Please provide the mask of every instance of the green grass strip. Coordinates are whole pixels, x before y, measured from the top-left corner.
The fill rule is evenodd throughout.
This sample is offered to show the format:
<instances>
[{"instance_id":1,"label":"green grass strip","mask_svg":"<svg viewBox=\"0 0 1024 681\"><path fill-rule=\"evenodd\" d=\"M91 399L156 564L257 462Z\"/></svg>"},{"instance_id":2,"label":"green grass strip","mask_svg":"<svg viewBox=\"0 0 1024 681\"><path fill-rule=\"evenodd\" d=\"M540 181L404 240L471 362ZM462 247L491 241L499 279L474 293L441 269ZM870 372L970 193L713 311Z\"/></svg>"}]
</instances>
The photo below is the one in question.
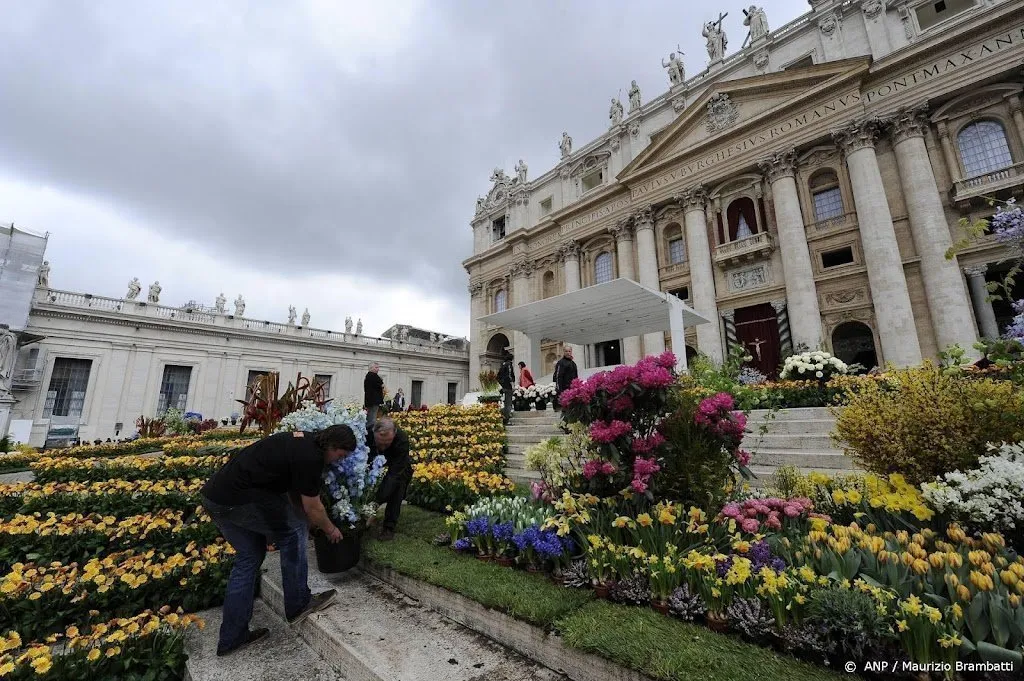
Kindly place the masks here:
<instances>
[{"instance_id":1,"label":"green grass strip","mask_svg":"<svg viewBox=\"0 0 1024 681\"><path fill-rule=\"evenodd\" d=\"M631 607L594 600L555 623L566 645L604 657L656 679L698 681L762 681L766 679L786 679L790 681L836 681L841 676L823 668L777 654L771 650L725 635L715 633L702 626L682 622L641 607Z\"/></svg>"}]
</instances>

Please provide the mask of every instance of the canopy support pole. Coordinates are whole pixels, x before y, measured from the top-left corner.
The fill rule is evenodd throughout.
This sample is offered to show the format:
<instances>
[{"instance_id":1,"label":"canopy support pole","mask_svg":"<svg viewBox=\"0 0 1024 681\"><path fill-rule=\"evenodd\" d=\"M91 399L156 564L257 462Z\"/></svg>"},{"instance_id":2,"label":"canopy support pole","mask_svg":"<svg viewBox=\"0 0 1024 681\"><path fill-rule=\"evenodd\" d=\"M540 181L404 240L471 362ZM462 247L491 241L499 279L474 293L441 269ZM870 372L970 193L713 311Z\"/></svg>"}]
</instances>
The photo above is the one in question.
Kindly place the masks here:
<instances>
[{"instance_id":1,"label":"canopy support pole","mask_svg":"<svg viewBox=\"0 0 1024 681\"><path fill-rule=\"evenodd\" d=\"M679 374L688 373L688 366L686 354L685 335L685 325L683 319L684 304L680 299L670 294L665 296L668 303L670 336L672 350L676 357L676 369Z\"/></svg>"}]
</instances>

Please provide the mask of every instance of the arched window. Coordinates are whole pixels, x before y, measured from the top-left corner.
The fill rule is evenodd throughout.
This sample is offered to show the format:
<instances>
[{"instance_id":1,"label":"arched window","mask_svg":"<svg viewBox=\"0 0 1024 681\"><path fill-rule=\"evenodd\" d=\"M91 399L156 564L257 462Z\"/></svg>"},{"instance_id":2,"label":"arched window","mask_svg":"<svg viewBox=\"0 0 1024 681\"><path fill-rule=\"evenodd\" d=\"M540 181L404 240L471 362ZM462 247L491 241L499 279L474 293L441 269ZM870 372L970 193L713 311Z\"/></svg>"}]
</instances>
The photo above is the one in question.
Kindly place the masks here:
<instances>
[{"instance_id":1,"label":"arched window","mask_svg":"<svg viewBox=\"0 0 1024 681\"><path fill-rule=\"evenodd\" d=\"M506 291L504 289L497 291L494 297L494 304L495 312L504 312L507 308L507 300Z\"/></svg>"},{"instance_id":2,"label":"arched window","mask_svg":"<svg viewBox=\"0 0 1024 681\"><path fill-rule=\"evenodd\" d=\"M665 237L667 244L667 249L669 264L673 265L681 263L686 260L685 246L680 225L673 223L666 227L665 232Z\"/></svg>"},{"instance_id":3,"label":"arched window","mask_svg":"<svg viewBox=\"0 0 1024 681\"><path fill-rule=\"evenodd\" d=\"M544 273L542 280L542 297L546 299L555 295L555 283L554 272L548 271Z\"/></svg>"},{"instance_id":4,"label":"arched window","mask_svg":"<svg viewBox=\"0 0 1024 681\"><path fill-rule=\"evenodd\" d=\"M595 283L598 284L608 282L613 279L613 266L611 253L603 252L595 258L594 269Z\"/></svg>"},{"instance_id":5,"label":"arched window","mask_svg":"<svg viewBox=\"0 0 1024 681\"><path fill-rule=\"evenodd\" d=\"M818 222L842 216L844 212L843 200L838 177L835 171L831 169L823 169L812 176L809 182L809 188L811 193L815 218Z\"/></svg>"},{"instance_id":6,"label":"arched window","mask_svg":"<svg viewBox=\"0 0 1024 681\"><path fill-rule=\"evenodd\" d=\"M973 177L1005 168L1013 164L1004 127L999 122L991 120L983 120L968 125L959 132L957 139L961 157L967 177Z\"/></svg>"},{"instance_id":7,"label":"arched window","mask_svg":"<svg viewBox=\"0 0 1024 681\"><path fill-rule=\"evenodd\" d=\"M730 203L726 213L728 223L730 242L746 238L758 232L758 224L755 205L752 199L748 197L741 197Z\"/></svg>"}]
</instances>

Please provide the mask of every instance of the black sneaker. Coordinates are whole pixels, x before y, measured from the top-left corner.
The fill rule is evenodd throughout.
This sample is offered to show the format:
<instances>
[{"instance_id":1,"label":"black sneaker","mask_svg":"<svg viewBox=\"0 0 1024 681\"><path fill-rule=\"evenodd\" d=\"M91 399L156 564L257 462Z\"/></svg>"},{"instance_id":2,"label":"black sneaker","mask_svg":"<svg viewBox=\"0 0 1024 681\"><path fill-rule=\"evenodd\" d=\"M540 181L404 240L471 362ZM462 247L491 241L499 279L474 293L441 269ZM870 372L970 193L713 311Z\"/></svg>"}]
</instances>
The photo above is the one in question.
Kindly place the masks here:
<instances>
[{"instance_id":1,"label":"black sneaker","mask_svg":"<svg viewBox=\"0 0 1024 681\"><path fill-rule=\"evenodd\" d=\"M395 539L395 530L386 528L381 531L380 538L379 536L380 541L391 541Z\"/></svg>"},{"instance_id":2,"label":"black sneaker","mask_svg":"<svg viewBox=\"0 0 1024 681\"><path fill-rule=\"evenodd\" d=\"M270 629L264 628L257 628L257 629L249 631L247 637L242 642L231 648L224 648L218 647L217 654L218 657L224 657L240 650L263 638L268 635Z\"/></svg>"},{"instance_id":3,"label":"black sneaker","mask_svg":"<svg viewBox=\"0 0 1024 681\"><path fill-rule=\"evenodd\" d=\"M296 615L287 619L288 624L296 624L302 621L310 615L328 606L333 600L337 594L336 589L332 589L313 595L309 603L306 608Z\"/></svg>"}]
</instances>

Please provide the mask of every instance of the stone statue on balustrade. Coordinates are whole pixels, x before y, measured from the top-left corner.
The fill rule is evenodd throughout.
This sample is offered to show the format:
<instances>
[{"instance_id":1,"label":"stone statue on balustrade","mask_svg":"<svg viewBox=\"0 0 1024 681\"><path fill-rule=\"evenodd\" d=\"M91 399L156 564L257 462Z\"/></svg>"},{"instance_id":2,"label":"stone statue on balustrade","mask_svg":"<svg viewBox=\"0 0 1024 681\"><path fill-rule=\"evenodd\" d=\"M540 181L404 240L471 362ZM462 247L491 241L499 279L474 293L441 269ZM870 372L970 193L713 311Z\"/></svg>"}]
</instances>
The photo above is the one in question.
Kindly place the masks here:
<instances>
[{"instance_id":1,"label":"stone statue on balustrade","mask_svg":"<svg viewBox=\"0 0 1024 681\"><path fill-rule=\"evenodd\" d=\"M677 44L677 52L670 53L668 64L662 59L662 66L667 69L671 88L681 84L685 81L685 67L680 57L684 55Z\"/></svg>"},{"instance_id":2,"label":"stone statue on balustrade","mask_svg":"<svg viewBox=\"0 0 1024 681\"><path fill-rule=\"evenodd\" d=\"M749 8L743 11L745 15L744 25L749 27L749 32L747 40L750 44L768 36L769 29L765 9L752 5Z\"/></svg>"},{"instance_id":3,"label":"stone statue on balustrade","mask_svg":"<svg viewBox=\"0 0 1024 681\"><path fill-rule=\"evenodd\" d=\"M235 312L234 316L238 317L242 317L244 315L246 304L241 294L240 293L234 302Z\"/></svg>"},{"instance_id":4,"label":"stone statue on balustrade","mask_svg":"<svg viewBox=\"0 0 1024 681\"><path fill-rule=\"evenodd\" d=\"M516 179L518 183L522 185L527 183L527 173L528 169L527 165L523 159L520 159L518 163L514 169L516 173Z\"/></svg>"},{"instance_id":5,"label":"stone statue on balustrade","mask_svg":"<svg viewBox=\"0 0 1024 681\"><path fill-rule=\"evenodd\" d=\"M356 335L362 335L363 329L363 324L361 318L359 318L357 322L356 329L355 331Z\"/></svg>"},{"instance_id":6,"label":"stone statue on balustrade","mask_svg":"<svg viewBox=\"0 0 1024 681\"><path fill-rule=\"evenodd\" d=\"M353 321L351 316L346 316L345 321L345 334L351 334L353 329Z\"/></svg>"},{"instance_id":7,"label":"stone statue on balustrade","mask_svg":"<svg viewBox=\"0 0 1024 681\"><path fill-rule=\"evenodd\" d=\"M431 333L430 336L430 341L435 344L439 342L438 335L437 333Z\"/></svg>"},{"instance_id":8,"label":"stone statue on balustrade","mask_svg":"<svg viewBox=\"0 0 1024 681\"><path fill-rule=\"evenodd\" d=\"M5 325L0 331L0 396L4 396L9 395L17 353L17 338Z\"/></svg>"},{"instance_id":9,"label":"stone statue on balustrade","mask_svg":"<svg viewBox=\"0 0 1024 681\"><path fill-rule=\"evenodd\" d=\"M297 314L295 307L289 304L288 317L288 325L294 325L296 320Z\"/></svg>"},{"instance_id":10,"label":"stone statue on balustrade","mask_svg":"<svg viewBox=\"0 0 1024 681\"><path fill-rule=\"evenodd\" d=\"M137 299L141 292L141 282L137 277L133 277L129 283L128 291L125 297L126 300L132 301Z\"/></svg>"},{"instance_id":11,"label":"stone statue on balustrade","mask_svg":"<svg viewBox=\"0 0 1024 681\"><path fill-rule=\"evenodd\" d=\"M409 338L409 327L402 327L400 330L400 340L403 342L408 342Z\"/></svg>"},{"instance_id":12,"label":"stone statue on balustrade","mask_svg":"<svg viewBox=\"0 0 1024 681\"><path fill-rule=\"evenodd\" d=\"M227 300L222 291L215 299L215 308L218 314L225 314L225 309Z\"/></svg>"},{"instance_id":13,"label":"stone statue on balustrade","mask_svg":"<svg viewBox=\"0 0 1024 681\"><path fill-rule=\"evenodd\" d=\"M707 49L710 61L712 64L723 60L727 44L727 36L722 26L722 22L728 15L728 13L720 14L718 20L706 22L703 29L702 34L707 39Z\"/></svg>"},{"instance_id":14,"label":"stone statue on balustrade","mask_svg":"<svg viewBox=\"0 0 1024 681\"><path fill-rule=\"evenodd\" d=\"M37 286L43 288L49 288L49 282L50 266L48 261L44 261L38 271Z\"/></svg>"},{"instance_id":15,"label":"stone statue on balustrade","mask_svg":"<svg viewBox=\"0 0 1024 681\"><path fill-rule=\"evenodd\" d=\"M633 113L641 108L641 92L637 84L636 80L632 80L630 89L628 93L630 104L629 112Z\"/></svg>"},{"instance_id":16,"label":"stone statue on balustrade","mask_svg":"<svg viewBox=\"0 0 1024 681\"><path fill-rule=\"evenodd\" d=\"M305 308L301 318L301 325L306 328L310 322L310 314L308 308Z\"/></svg>"},{"instance_id":17,"label":"stone statue on balustrade","mask_svg":"<svg viewBox=\"0 0 1024 681\"><path fill-rule=\"evenodd\" d=\"M148 298L148 302L155 304L159 303L159 298L162 288L157 280L149 288Z\"/></svg>"},{"instance_id":18,"label":"stone statue on balustrade","mask_svg":"<svg viewBox=\"0 0 1024 681\"><path fill-rule=\"evenodd\" d=\"M616 127L621 124L624 116L624 108L619 99L612 97L609 113L609 118L611 121L611 127Z\"/></svg>"},{"instance_id":19,"label":"stone statue on balustrade","mask_svg":"<svg viewBox=\"0 0 1024 681\"><path fill-rule=\"evenodd\" d=\"M562 159L568 158L572 152L572 146L573 142L572 139L567 132L563 132L562 138L559 147Z\"/></svg>"}]
</instances>

